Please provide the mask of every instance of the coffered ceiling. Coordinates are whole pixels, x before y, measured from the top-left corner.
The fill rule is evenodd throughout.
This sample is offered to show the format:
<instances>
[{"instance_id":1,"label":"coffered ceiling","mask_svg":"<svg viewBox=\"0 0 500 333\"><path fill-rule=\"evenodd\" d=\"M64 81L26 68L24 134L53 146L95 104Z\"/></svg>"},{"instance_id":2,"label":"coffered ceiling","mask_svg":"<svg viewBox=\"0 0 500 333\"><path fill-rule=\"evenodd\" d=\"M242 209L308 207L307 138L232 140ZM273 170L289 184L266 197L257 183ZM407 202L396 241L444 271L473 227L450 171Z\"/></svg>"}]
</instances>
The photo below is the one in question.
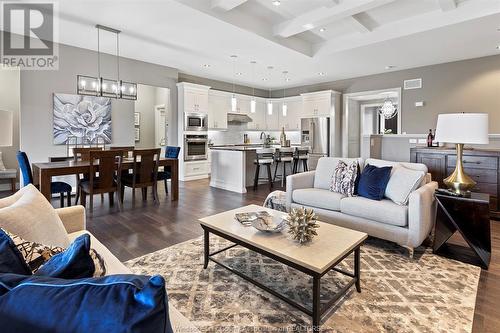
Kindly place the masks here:
<instances>
[{"instance_id":1,"label":"coffered ceiling","mask_svg":"<svg viewBox=\"0 0 500 333\"><path fill-rule=\"evenodd\" d=\"M500 44L500 0L241 0L67 0L59 2L60 39L62 43L96 50L96 36L94 25L98 23L122 30L121 41L121 54L128 57L173 67L189 74L255 86L262 88L277 88L315 83L495 54L500 54L496 46ZM106 51L113 53L113 41L102 38ZM256 60L255 72L249 63ZM239 56L234 64L230 56ZM289 71L287 82L283 71Z\"/></svg>"}]
</instances>

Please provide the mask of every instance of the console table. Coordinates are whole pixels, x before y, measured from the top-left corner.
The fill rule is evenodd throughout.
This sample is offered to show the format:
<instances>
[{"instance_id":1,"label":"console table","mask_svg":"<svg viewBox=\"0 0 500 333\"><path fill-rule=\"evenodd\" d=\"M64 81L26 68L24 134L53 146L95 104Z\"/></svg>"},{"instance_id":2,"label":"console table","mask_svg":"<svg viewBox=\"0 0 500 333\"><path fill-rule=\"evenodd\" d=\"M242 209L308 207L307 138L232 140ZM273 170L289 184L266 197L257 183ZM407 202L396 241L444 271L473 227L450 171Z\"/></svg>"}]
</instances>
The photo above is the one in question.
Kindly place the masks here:
<instances>
[{"instance_id":1,"label":"console table","mask_svg":"<svg viewBox=\"0 0 500 333\"><path fill-rule=\"evenodd\" d=\"M464 171L478 184L471 192L488 193L491 197L490 204L491 218L500 219L500 187L500 150L490 149L465 149L463 156ZM445 187L442 180L452 173L456 165L456 149L441 147L437 148L427 147L415 147L410 149L410 156L411 162L425 164L432 175L433 180L437 181L441 187Z\"/></svg>"}]
</instances>

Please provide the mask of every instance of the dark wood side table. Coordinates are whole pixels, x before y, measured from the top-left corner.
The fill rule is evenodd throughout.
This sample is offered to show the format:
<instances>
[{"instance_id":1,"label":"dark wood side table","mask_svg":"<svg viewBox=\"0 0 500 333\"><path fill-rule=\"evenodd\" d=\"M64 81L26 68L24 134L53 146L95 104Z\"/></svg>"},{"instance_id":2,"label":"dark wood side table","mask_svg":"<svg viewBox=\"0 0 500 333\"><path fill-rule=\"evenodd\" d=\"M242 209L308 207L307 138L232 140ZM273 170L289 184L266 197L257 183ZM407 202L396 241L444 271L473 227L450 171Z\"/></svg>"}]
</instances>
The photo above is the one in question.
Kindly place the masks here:
<instances>
[{"instance_id":1,"label":"dark wood side table","mask_svg":"<svg viewBox=\"0 0 500 333\"><path fill-rule=\"evenodd\" d=\"M491 245L490 222L489 206L490 200L489 194L479 193L472 193L470 197L455 197L442 194L436 192L436 199L438 204L433 246L433 253L439 254L450 258L455 259L469 263L488 269L491 255ZM467 247L449 243L448 240L457 230L470 247Z\"/></svg>"}]
</instances>

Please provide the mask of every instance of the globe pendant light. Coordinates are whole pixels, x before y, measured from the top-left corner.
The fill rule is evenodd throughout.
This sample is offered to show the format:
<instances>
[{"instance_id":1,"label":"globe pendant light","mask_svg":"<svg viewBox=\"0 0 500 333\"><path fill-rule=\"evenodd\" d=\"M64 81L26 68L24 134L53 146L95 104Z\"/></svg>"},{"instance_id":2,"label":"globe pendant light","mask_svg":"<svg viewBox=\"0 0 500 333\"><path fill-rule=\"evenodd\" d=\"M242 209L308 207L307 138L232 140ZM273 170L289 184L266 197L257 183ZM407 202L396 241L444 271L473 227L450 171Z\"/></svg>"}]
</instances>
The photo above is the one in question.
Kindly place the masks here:
<instances>
[{"instance_id":1,"label":"globe pendant light","mask_svg":"<svg viewBox=\"0 0 500 333\"><path fill-rule=\"evenodd\" d=\"M284 86L283 91L283 98L282 109L282 113L283 117L286 117L287 115L287 104L285 100L284 100L286 96L286 89ZM284 79L286 85L287 79L287 77L288 71L283 71Z\"/></svg>"},{"instance_id":2,"label":"globe pendant light","mask_svg":"<svg viewBox=\"0 0 500 333\"><path fill-rule=\"evenodd\" d=\"M256 86L252 85L252 97L250 103L250 111L251 113L255 113L256 112L256 108L255 91L255 87ZM252 82L254 82L255 78L255 69L256 61L251 61L252 67Z\"/></svg>"},{"instance_id":3,"label":"globe pendant light","mask_svg":"<svg viewBox=\"0 0 500 333\"><path fill-rule=\"evenodd\" d=\"M236 61L237 57L236 55L232 55L231 57L233 60L233 93L231 99L231 110L232 112L236 112L237 110L237 100L235 94L235 84L236 66Z\"/></svg>"},{"instance_id":4,"label":"globe pendant light","mask_svg":"<svg viewBox=\"0 0 500 333\"><path fill-rule=\"evenodd\" d=\"M269 88L269 98L267 104L267 109L268 115L272 115L273 113L273 106L272 102L270 98L271 98L271 88ZM271 71L273 68L272 66L268 66L269 74L269 78L271 78Z\"/></svg>"},{"instance_id":5,"label":"globe pendant light","mask_svg":"<svg viewBox=\"0 0 500 333\"><path fill-rule=\"evenodd\" d=\"M383 104L379 109L378 111L380 115L381 115L386 119L390 119L396 116L397 114L397 109L390 98L386 97Z\"/></svg>"}]
</instances>

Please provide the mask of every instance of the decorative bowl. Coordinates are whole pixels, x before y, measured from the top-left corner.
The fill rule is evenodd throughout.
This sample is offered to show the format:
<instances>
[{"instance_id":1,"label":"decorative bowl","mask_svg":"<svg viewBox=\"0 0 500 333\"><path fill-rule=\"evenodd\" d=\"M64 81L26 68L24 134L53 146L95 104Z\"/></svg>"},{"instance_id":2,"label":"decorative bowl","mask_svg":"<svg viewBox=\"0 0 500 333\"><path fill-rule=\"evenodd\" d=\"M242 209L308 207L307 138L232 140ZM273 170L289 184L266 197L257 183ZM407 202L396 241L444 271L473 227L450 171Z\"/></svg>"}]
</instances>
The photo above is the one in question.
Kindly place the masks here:
<instances>
[{"instance_id":1,"label":"decorative bowl","mask_svg":"<svg viewBox=\"0 0 500 333\"><path fill-rule=\"evenodd\" d=\"M280 216L271 216L267 217L259 217L252 221L252 226L258 230L264 232L276 233L280 232L284 229L286 225L286 221Z\"/></svg>"}]
</instances>

